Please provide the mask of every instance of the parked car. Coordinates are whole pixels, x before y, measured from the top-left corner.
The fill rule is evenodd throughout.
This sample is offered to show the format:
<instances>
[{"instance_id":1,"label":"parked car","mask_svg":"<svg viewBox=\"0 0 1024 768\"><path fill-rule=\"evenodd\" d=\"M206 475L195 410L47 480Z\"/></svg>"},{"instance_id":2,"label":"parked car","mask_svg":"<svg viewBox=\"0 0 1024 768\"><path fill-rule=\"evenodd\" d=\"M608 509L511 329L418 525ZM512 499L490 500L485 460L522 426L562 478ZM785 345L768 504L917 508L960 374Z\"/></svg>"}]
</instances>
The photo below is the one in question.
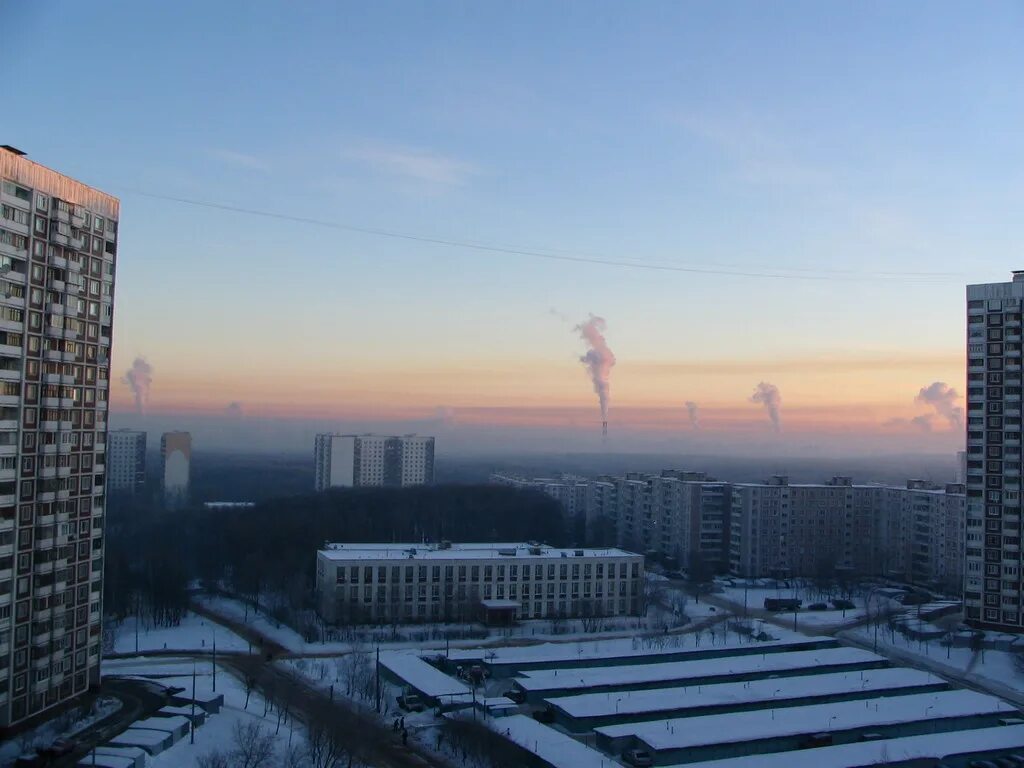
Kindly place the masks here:
<instances>
[{"instance_id":1,"label":"parked car","mask_svg":"<svg viewBox=\"0 0 1024 768\"><path fill-rule=\"evenodd\" d=\"M555 719L555 713L553 708L549 707L545 707L545 708L537 710L533 712L533 718L539 722L547 724L553 723Z\"/></svg>"},{"instance_id":2,"label":"parked car","mask_svg":"<svg viewBox=\"0 0 1024 768\"><path fill-rule=\"evenodd\" d=\"M425 704L421 697L415 694L405 694L397 697L396 702L401 709L412 712L422 712L425 708Z\"/></svg>"},{"instance_id":3,"label":"parked car","mask_svg":"<svg viewBox=\"0 0 1024 768\"><path fill-rule=\"evenodd\" d=\"M505 692L503 695L514 702L521 704L526 701L526 692L521 689L513 688Z\"/></svg>"},{"instance_id":4,"label":"parked car","mask_svg":"<svg viewBox=\"0 0 1024 768\"><path fill-rule=\"evenodd\" d=\"M828 733L817 733L803 738L800 743L800 748L813 748L825 746L831 746L833 742L832 734Z\"/></svg>"},{"instance_id":5,"label":"parked car","mask_svg":"<svg viewBox=\"0 0 1024 768\"><path fill-rule=\"evenodd\" d=\"M823 602L816 602L818 603L813 603L808 606L808 610L815 611L824 611L828 610L828 605Z\"/></svg>"},{"instance_id":6,"label":"parked car","mask_svg":"<svg viewBox=\"0 0 1024 768\"><path fill-rule=\"evenodd\" d=\"M851 610L855 609L855 605L852 601L845 599L835 599L831 601L833 605L836 610Z\"/></svg>"},{"instance_id":7,"label":"parked car","mask_svg":"<svg viewBox=\"0 0 1024 768\"><path fill-rule=\"evenodd\" d=\"M77 746L77 742L71 739L59 738L41 751L41 753L49 757L60 757L72 753Z\"/></svg>"},{"instance_id":8,"label":"parked car","mask_svg":"<svg viewBox=\"0 0 1024 768\"><path fill-rule=\"evenodd\" d=\"M623 760L630 765L640 768L648 768L653 765L653 760L652 756L648 751L641 749L634 748L625 751L622 755Z\"/></svg>"}]
</instances>

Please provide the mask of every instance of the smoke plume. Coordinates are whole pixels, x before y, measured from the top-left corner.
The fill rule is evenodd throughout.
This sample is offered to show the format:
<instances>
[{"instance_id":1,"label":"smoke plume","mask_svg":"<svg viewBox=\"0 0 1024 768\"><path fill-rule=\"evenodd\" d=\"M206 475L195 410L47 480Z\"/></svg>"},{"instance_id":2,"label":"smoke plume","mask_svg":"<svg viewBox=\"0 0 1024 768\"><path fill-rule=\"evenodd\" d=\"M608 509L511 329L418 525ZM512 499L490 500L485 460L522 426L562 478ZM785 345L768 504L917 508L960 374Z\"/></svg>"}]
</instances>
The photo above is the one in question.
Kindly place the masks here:
<instances>
[{"instance_id":1,"label":"smoke plume","mask_svg":"<svg viewBox=\"0 0 1024 768\"><path fill-rule=\"evenodd\" d=\"M916 403L932 406L937 414L946 419L951 428L958 429L963 427L964 409L954 404L960 398L955 389L942 382L934 382L928 386L921 388L915 399Z\"/></svg>"},{"instance_id":2,"label":"smoke plume","mask_svg":"<svg viewBox=\"0 0 1024 768\"><path fill-rule=\"evenodd\" d=\"M696 430L700 429L698 404L692 401L688 401L684 404L687 410L690 425L692 429Z\"/></svg>"},{"instance_id":3,"label":"smoke plume","mask_svg":"<svg viewBox=\"0 0 1024 768\"><path fill-rule=\"evenodd\" d=\"M779 390L775 385L762 381L757 386L754 393L750 398L750 402L762 404L766 410L776 432L781 431L780 413L781 401L781 396Z\"/></svg>"},{"instance_id":4,"label":"smoke plume","mask_svg":"<svg viewBox=\"0 0 1024 768\"><path fill-rule=\"evenodd\" d=\"M153 378L153 367L142 357L135 357L131 367L124 375L122 381L131 388L135 401L136 409L139 414L143 414L148 401Z\"/></svg>"},{"instance_id":5,"label":"smoke plume","mask_svg":"<svg viewBox=\"0 0 1024 768\"><path fill-rule=\"evenodd\" d=\"M591 314L587 321L578 325L574 329L587 344L589 348L586 354L579 358L586 368L592 381L593 388L599 399L602 420L607 421L609 397L609 380L611 368L615 365L616 359L606 342L603 333L607 327L604 318Z\"/></svg>"}]
</instances>

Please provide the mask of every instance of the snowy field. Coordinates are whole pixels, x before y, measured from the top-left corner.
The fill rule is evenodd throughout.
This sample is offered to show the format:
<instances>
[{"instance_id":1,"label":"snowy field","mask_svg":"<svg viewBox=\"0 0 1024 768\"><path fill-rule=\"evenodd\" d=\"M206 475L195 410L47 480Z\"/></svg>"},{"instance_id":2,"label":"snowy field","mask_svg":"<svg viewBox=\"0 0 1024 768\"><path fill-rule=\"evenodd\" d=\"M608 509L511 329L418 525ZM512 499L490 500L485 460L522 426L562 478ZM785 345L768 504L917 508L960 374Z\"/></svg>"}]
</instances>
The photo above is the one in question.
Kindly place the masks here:
<instances>
[{"instance_id":1,"label":"snowy field","mask_svg":"<svg viewBox=\"0 0 1024 768\"><path fill-rule=\"evenodd\" d=\"M115 637L114 652L119 654L140 653L157 650L182 651L211 651L215 640L218 651L247 651L250 644L226 628L192 612L187 612L179 625L166 627L150 625L144 622L139 623L136 635L136 617L130 617L115 627Z\"/></svg>"},{"instance_id":2,"label":"snowy field","mask_svg":"<svg viewBox=\"0 0 1024 768\"><path fill-rule=\"evenodd\" d=\"M216 693L224 695L224 706L218 713L207 718L204 724L195 730L195 743L191 744L187 736L165 752L147 759L147 768L200 768L200 758L214 750L227 751L233 747L235 726L253 723L259 726L263 733L272 734L277 730L277 716L273 711L264 717L264 701L254 691L245 710L245 689L237 679L220 667L216 676ZM104 661L104 673L142 677L154 676L161 685L185 687L186 694L191 694L193 664L192 660L156 659L139 658ZM293 747L302 747L302 737L297 726L293 734L288 724L282 724L274 739L276 754L274 765L283 765L290 735ZM196 695L213 693L213 675L210 661L196 664Z\"/></svg>"},{"instance_id":3,"label":"snowy field","mask_svg":"<svg viewBox=\"0 0 1024 768\"><path fill-rule=\"evenodd\" d=\"M876 632L874 623L843 632L842 636L856 639L860 644L873 648L877 642L878 652L902 662L924 666L941 674L964 677L968 681L1018 703L1024 705L1024 665L1019 664L1015 653L995 650L974 651L969 648L945 647L935 640L925 642L912 639L891 631L884 621Z\"/></svg>"},{"instance_id":4,"label":"snowy field","mask_svg":"<svg viewBox=\"0 0 1024 768\"><path fill-rule=\"evenodd\" d=\"M557 642L577 639L581 640L608 637L632 638L638 634L665 630L661 617L667 614L663 609L652 609L651 616L644 624L636 617L612 617L601 620L590 628L598 631L588 631L582 620L546 620L524 621L511 628L492 629L482 637L447 641L442 637L446 628L454 631L483 630L479 624L466 625L420 624L381 628L366 627L359 640L348 640L307 642L290 627L252 609L239 601L219 596L204 596L199 600L210 610L252 628L295 654L326 655L345 653L356 647L364 648L369 644L390 649L418 649L471 648L520 640L551 640ZM692 623L729 615L721 609L705 603L696 604L691 599L684 607ZM395 632L400 636L413 636L421 639L394 642L386 639ZM688 631L688 624L669 629L676 633ZM668 617L664 620L671 626L672 618ZM424 641L424 636L437 638Z\"/></svg>"},{"instance_id":5,"label":"snowy field","mask_svg":"<svg viewBox=\"0 0 1024 768\"><path fill-rule=\"evenodd\" d=\"M795 598L804 601L796 616L796 630L827 630L834 629L857 622L865 616L864 599L861 595L849 598L856 608L844 611L834 609L829 601L813 588L801 587L775 588L777 587L752 586L746 589L742 586L728 586L720 585L720 591L713 592L713 597L724 599L737 606L743 606L745 598L747 607L752 610L763 610L765 598ZM793 627L793 612L781 612L777 614L779 623L788 622L788 626ZM828 610L820 611L808 610L808 606L820 602L828 603Z\"/></svg>"}]
</instances>

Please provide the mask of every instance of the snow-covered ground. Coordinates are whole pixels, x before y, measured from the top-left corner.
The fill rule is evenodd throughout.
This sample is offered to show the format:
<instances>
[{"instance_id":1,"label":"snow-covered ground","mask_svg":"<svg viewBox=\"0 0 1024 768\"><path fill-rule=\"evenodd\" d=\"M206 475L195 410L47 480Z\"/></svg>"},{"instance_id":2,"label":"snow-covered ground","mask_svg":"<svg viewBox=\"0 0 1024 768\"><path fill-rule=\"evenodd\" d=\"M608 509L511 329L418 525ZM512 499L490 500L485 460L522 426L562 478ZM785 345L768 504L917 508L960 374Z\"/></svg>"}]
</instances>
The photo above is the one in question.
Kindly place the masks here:
<instances>
[{"instance_id":1,"label":"snow-covered ground","mask_svg":"<svg viewBox=\"0 0 1024 768\"><path fill-rule=\"evenodd\" d=\"M187 736L165 752L147 759L147 768L198 768L200 757L214 750L229 751L233 745L235 724L257 723L263 732L273 734L277 728L277 713L270 712L263 716L265 705L263 699L254 691L250 697L248 709L244 709L245 699L245 687L231 674L220 667L216 676L216 693L224 695L224 705L220 712L207 718L204 724L195 730L195 743L191 744ZM192 660L176 660L163 657L113 660L104 662L104 672L143 677L154 676L161 685L185 687L186 694L191 694L193 664ZM297 723L293 734L289 723L282 723L275 739L275 745L279 759L274 764L282 764L290 733L293 745L302 745L302 736ZM196 695L213 693L213 676L210 662L200 662L196 667Z\"/></svg>"},{"instance_id":2,"label":"snow-covered ground","mask_svg":"<svg viewBox=\"0 0 1024 768\"><path fill-rule=\"evenodd\" d=\"M159 650L182 651L212 651L214 640L218 651L246 651L249 647L247 641L220 625L189 611L177 626L153 626L145 622L138 622L138 631L136 635L136 617L130 617L115 627L114 652L120 654Z\"/></svg>"},{"instance_id":3,"label":"snow-covered ground","mask_svg":"<svg viewBox=\"0 0 1024 768\"><path fill-rule=\"evenodd\" d=\"M121 708L121 702L115 698L100 697L87 711L80 708L68 711L67 716L58 716L14 738L0 744L0 766L5 766L13 763L19 755L34 752L35 747L46 747L58 738L69 738Z\"/></svg>"},{"instance_id":4,"label":"snow-covered ground","mask_svg":"<svg viewBox=\"0 0 1024 768\"><path fill-rule=\"evenodd\" d=\"M582 620L541 620L521 622L514 627L489 630L485 637L445 641L442 634L447 628L454 631L481 630L480 625L448 625L440 624L414 625L380 628L366 627L355 640L308 642L290 627L236 600L220 596L205 596L199 599L203 605L216 613L248 626L295 654L324 655L347 653L354 647L379 646L383 649L420 649L469 648L501 644L515 640L561 641L594 639L604 637L634 637L639 633L664 631L666 623L673 632L687 631L686 625L674 626L674 620L662 610L653 610L647 620L630 617L612 617L595 622L588 631ZM728 614L721 609L703 602L698 604L691 600L684 607L692 623ZM393 641L386 639L396 634L401 637L413 636L421 639ZM424 640L425 635L436 639Z\"/></svg>"},{"instance_id":5,"label":"snow-covered ground","mask_svg":"<svg viewBox=\"0 0 1024 768\"><path fill-rule=\"evenodd\" d=\"M760 586L722 586L713 595L738 606L747 605L750 610L763 610L765 598L795 598L804 601L796 616L796 630L826 630L838 628L856 622L865 616L864 597L856 596L849 598L857 607L845 611L834 609L830 601L813 588L805 587L792 587L780 588ZM793 627L793 612L781 612L777 614L779 622L788 622L788 626ZM820 611L807 610L809 605L822 602L828 604L828 610Z\"/></svg>"},{"instance_id":6,"label":"snow-covered ground","mask_svg":"<svg viewBox=\"0 0 1024 768\"><path fill-rule=\"evenodd\" d=\"M947 647L934 640L926 642L915 640L895 632L884 622L876 629L872 621L870 624L843 632L840 636L854 638L861 644L874 648L876 643L879 653L907 663L919 663L939 673L962 677L1001 696L1008 697L1018 702L1024 702L1024 666L1019 665L1016 654L1007 651L989 650L975 652L969 648Z\"/></svg>"}]
</instances>

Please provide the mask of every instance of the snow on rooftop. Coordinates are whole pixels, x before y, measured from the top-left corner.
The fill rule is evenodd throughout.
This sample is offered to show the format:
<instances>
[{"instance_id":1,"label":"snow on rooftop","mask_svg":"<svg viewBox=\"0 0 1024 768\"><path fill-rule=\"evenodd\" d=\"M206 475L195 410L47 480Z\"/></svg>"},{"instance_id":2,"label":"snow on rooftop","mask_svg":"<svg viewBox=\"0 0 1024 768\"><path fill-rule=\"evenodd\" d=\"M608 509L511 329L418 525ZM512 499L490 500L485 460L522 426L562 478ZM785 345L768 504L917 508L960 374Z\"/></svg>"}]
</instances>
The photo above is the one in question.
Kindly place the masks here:
<instances>
[{"instance_id":1,"label":"snow on rooftop","mask_svg":"<svg viewBox=\"0 0 1024 768\"><path fill-rule=\"evenodd\" d=\"M640 555L616 548L563 549L518 542L514 543L452 543L447 545L406 543L330 543L318 552L324 558L337 561L358 560L410 560L489 559L562 559L624 557L640 558Z\"/></svg>"},{"instance_id":2,"label":"snow on rooftop","mask_svg":"<svg viewBox=\"0 0 1024 768\"><path fill-rule=\"evenodd\" d=\"M1024 726L1016 725L937 733L847 744L812 749L753 755L686 764L684 768L854 768L920 759L939 760L948 756L969 755L994 751L1024 749Z\"/></svg>"},{"instance_id":3,"label":"snow on rooftop","mask_svg":"<svg viewBox=\"0 0 1024 768\"><path fill-rule=\"evenodd\" d=\"M769 700L779 701L874 691L889 691L945 683L939 677L918 670L897 668L885 668L860 671L795 677L782 680L777 678L708 685L619 692L593 693L546 699L574 718L597 717L618 714L638 714L745 703Z\"/></svg>"},{"instance_id":4,"label":"snow on rooftop","mask_svg":"<svg viewBox=\"0 0 1024 768\"><path fill-rule=\"evenodd\" d=\"M619 768L618 764L612 759L559 731L544 725L525 715L512 715L487 721L488 726L508 739L532 753L554 768Z\"/></svg>"},{"instance_id":5,"label":"snow on rooftop","mask_svg":"<svg viewBox=\"0 0 1024 768\"><path fill-rule=\"evenodd\" d=\"M806 651L758 654L747 656L733 656L685 661L631 665L549 670L525 671L515 682L525 690L536 692L550 690L581 689L604 686L619 686L703 679L714 676L784 673L788 671L884 661L883 657L870 652L854 648L841 647Z\"/></svg>"},{"instance_id":6,"label":"snow on rooftop","mask_svg":"<svg viewBox=\"0 0 1024 768\"><path fill-rule=\"evenodd\" d=\"M733 635L725 642L713 647L696 647L692 635L668 636L663 644L652 644L646 647L637 647L637 641L632 637L601 640L583 640L576 643L547 643L531 646L507 646L483 649L451 650L448 655L452 661L486 661L491 665L509 664L516 665L567 661L594 660L640 656L678 655L691 653L705 655L718 649L724 650L730 647L747 649L752 647L749 637ZM781 647L835 641L827 637L809 637L798 640L776 640L756 643L758 648L769 648L773 652Z\"/></svg>"},{"instance_id":7,"label":"snow on rooftop","mask_svg":"<svg viewBox=\"0 0 1024 768\"><path fill-rule=\"evenodd\" d=\"M729 713L725 714L651 721L601 727L594 730L610 738L635 736L655 751L685 749L727 743L743 742L815 732L829 732L948 718L1014 712L1012 706L992 696L965 690L939 692L880 698L866 701L832 702L826 707L815 705ZM787 681L779 681L779 688L784 687Z\"/></svg>"},{"instance_id":8,"label":"snow on rooftop","mask_svg":"<svg viewBox=\"0 0 1024 768\"><path fill-rule=\"evenodd\" d=\"M168 731L160 731L145 729L129 728L111 739L108 743L116 745L120 745L137 746L145 748L161 747L170 741L171 735Z\"/></svg>"},{"instance_id":9,"label":"snow on rooftop","mask_svg":"<svg viewBox=\"0 0 1024 768\"><path fill-rule=\"evenodd\" d=\"M412 652L392 651L380 652L380 665L424 695L433 698L446 696L471 694L470 688L453 678L443 673Z\"/></svg>"}]
</instances>

